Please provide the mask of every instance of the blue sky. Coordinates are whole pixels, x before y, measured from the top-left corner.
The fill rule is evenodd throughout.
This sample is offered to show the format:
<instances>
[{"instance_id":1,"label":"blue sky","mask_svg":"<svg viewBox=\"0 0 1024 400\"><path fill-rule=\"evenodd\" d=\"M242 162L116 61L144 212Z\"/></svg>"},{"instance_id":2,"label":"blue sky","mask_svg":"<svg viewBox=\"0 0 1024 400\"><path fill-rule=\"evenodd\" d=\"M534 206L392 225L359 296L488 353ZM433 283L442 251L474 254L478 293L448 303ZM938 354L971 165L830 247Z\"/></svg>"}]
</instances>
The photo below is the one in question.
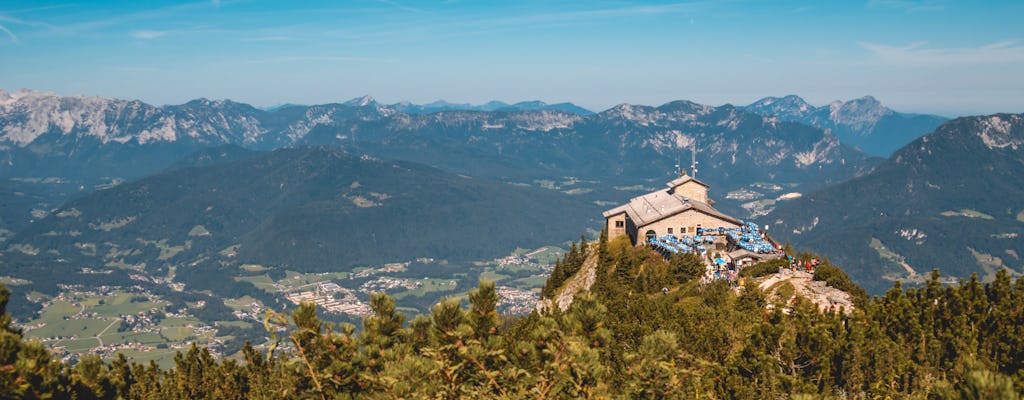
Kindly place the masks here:
<instances>
[{"instance_id":1,"label":"blue sky","mask_svg":"<svg viewBox=\"0 0 1024 400\"><path fill-rule=\"evenodd\" d=\"M85 94L141 100L156 104L178 104L197 97L226 98L262 106L284 103L327 103L369 94L386 103L406 100L421 103L437 100L478 103L494 99L510 102L537 99L551 103L570 101L598 111L623 102L655 105L682 98L708 104L747 104L763 96L797 94L817 105L871 94L896 110L954 115L1024 111L1024 1L943 1L939 0L631 2L611 1L407 1L403 0L162 2L158 1L50 2L0 1L0 89L30 88L68 95Z\"/></svg>"}]
</instances>

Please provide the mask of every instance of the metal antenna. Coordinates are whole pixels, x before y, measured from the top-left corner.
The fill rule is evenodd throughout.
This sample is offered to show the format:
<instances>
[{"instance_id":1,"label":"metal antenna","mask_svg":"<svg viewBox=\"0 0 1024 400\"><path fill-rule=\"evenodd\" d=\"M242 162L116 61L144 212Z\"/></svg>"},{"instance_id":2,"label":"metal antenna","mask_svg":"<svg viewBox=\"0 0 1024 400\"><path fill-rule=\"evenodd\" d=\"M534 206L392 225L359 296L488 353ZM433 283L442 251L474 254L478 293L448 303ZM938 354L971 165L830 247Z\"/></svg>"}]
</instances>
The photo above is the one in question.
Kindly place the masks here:
<instances>
[{"instance_id":1,"label":"metal antenna","mask_svg":"<svg viewBox=\"0 0 1024 400\"><path fill-rule=\"evenodd\" d=\"M676 174L678 176L682 176L681 161L681 155L677 153L677 163L674 165Z\"/></svg>"},{"instance_id":2,"label":"metal antenna","mask_svg":"<svg viewBox=\"0 0 1024 400\"><path fill-rule=\"evenodd\" d=\"M692 147L691 155L692 157L691 162L691 166L692 174L693 178L696 178L697 172L697 165L696 156L697 142L695 137Z\"/></svg>"}]
</instances>

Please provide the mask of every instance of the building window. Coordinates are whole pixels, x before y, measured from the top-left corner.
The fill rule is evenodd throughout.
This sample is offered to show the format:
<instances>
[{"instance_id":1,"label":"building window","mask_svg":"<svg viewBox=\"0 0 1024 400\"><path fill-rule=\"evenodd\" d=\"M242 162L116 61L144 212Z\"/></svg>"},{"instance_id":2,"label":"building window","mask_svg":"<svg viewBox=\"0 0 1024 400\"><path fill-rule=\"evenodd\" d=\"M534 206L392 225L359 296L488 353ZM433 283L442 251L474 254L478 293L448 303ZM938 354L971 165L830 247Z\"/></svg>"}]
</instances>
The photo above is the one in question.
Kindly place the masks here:
<instances>
[{"instance_id":1,"label":"building window","mask_svg":"<svg viewBox=\"0 0 1024 400\"><path fill-rule=\"evenodd\" d=\"M618 220L619 221L615 221L615 226L616 228L620 228L624 227L624 221Z\"/></svg>"},{"instance_id":2,"label":"building window","mask_svg":"<svg viewBox=\"0 0 1024 400\"><path fill-rule=\"evenodd\" d=\"M687 228L685 227L681 227L680 229L680 233L685 234L687 233Z\"/></svg>"},{"instance_id":3,"label":"building window","mask_svg":"<svg viewBox=\"0 0 1024 400\"><path fill-rule=\"evenodd\" d=\"M645 235L648 240L655 237L656 236L656 232L653 230L648 230Z\"/></svg>"},{"instance_id":4,"label":"building window","mask_svg":"<svg viewBox=\"0 0 1024 400\"><path fill-rule=\"evenodd\" d=\"M673 234L673 228L669 227L671 228L667 228L667 233L669 234Z\"/></svg>"}]
</instances>

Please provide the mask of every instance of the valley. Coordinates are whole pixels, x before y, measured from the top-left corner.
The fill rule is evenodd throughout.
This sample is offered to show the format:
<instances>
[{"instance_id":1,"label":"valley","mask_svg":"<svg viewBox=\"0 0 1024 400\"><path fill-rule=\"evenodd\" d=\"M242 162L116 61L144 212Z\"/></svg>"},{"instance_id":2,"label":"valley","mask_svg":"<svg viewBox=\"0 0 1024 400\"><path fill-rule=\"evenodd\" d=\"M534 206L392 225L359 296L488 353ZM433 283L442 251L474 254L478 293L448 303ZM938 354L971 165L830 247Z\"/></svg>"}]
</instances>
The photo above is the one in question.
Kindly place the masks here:
<instances>
[{"instance_id":1,"label":"valley","mask_svg":"<svg viewBox=\"0 0 1024 400\"><path fill-rule=\"evenodd\" d=\"M194 343L209 348L215 356L234 357L247 340L262 349L270 333L263 328L264 312L269 309L288 311L303 301L313 301L325 320L337 322L356 322L370 314L369 299L372 293L386 293L394 297L399 311L412 315L428 314L432 306L445 297L461 298L482 279L497 281L498 309L502 314L521 315L533 311L554 260L562 256L566 250L557 246L543 246L533 250L519 249L505 257L455 264L442 260L423 258L373 267L354 268L351 272L309 273L275 269L253 264L240 265L234 272L233 280L252 284L252 289L225 296L204 289L207 296L186 296L192 287L141 272L129 275L130 283L92 287L62 284L53 295L33 291L25 293L23 300L40 308L35 315L18 323L27 337L36 338L65 360L75 360L85 354L96 354L108 359L122 353L142 362L153 360L165 368L173 366L173 355ZM4 276L0 281L18 293L32 281ZM87 269L80 274L109 275L109 270Z\"/></svg>"}]
</instances>

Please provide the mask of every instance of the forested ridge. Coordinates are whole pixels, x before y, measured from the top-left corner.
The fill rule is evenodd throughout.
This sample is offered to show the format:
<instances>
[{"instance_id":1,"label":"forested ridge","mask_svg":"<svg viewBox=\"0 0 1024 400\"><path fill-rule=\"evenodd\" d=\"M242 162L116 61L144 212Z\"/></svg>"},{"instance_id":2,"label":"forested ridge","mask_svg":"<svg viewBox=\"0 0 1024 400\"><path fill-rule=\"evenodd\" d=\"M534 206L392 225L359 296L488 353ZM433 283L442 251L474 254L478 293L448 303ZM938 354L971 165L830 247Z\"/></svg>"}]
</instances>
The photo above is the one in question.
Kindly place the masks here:
<instances>
[{"instance_id":1,"label":"forested ridge","mask_svg":"<svg viewBox=\"0 0 1024 400\"><path fill-rule=\"evenodd\" d=\"M587 257L597 257L597 277L590 291L578 294L568 310L517 317L498 315L495 308L498 297L493 283L483 282L464 299L443 299L430 313L407 321L387 295L372 296L373 316L363 319L361 331L351 324L335 325L319 320L314 304L303 304L289 315L268 313L265 326L273 335L269 349L243 348L244 360L216 359L197 346L179 354L171 371L136 363L122 357L106 362L88 355L72 366L54 359L40 343L24 340L6 312L10 291L0 289L0 398L315 398L845 398L890 398L1015 399L1024 388L1024 280L1000 271L992 283L982 283L975 277L954 286L940 286L938 272L921 288L903 289L898 284L881 297L861 297L855 310L821 313L810 302L799 300L765 308L774 299L752 286L737 294L724 283L698 286L699 259L683 255L667 260L648 249L631 247L627 240L606 241L603 235L599 243L576 246L556 267L561 280L577 270ZM822 269L833 286L850 280L840 269L827 265Z\"/></svg>"}]
</instances>

